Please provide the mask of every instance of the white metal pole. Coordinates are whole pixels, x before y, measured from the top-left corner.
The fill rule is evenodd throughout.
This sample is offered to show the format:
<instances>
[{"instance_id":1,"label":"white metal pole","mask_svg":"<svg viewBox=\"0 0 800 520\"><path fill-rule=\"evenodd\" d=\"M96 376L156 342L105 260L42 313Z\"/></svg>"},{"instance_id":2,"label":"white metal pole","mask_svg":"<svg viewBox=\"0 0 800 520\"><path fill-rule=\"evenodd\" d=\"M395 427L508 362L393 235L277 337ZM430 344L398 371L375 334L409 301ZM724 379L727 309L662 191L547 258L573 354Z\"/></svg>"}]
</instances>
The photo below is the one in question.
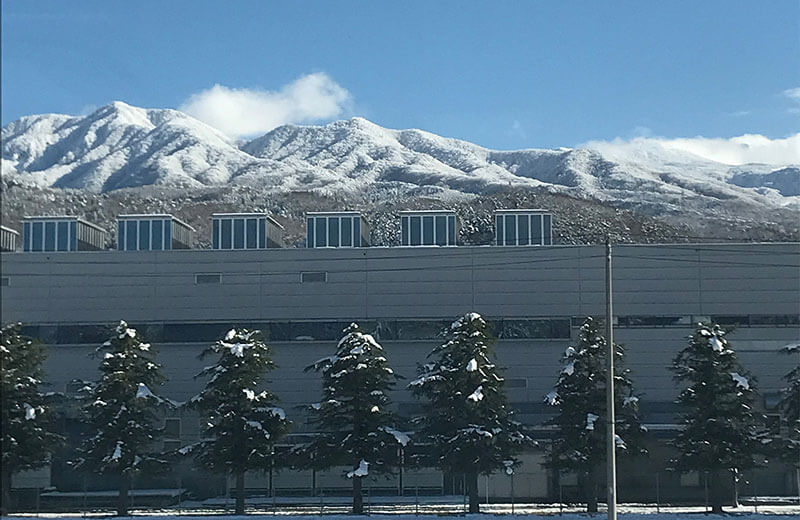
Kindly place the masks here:
<instances>
[{"instance_id":1,"label":"white metal pole","mask_svg":"<svg viewBox=\"0 0 800 520\"><path fill-rule=\"evenodd\" d=\"M610 238L606 238L606 330L607 352L607 473L607 502L608 520L617 520L616 503L616 471L615 448L616 441L615 428L614 390L614 364L615 350L613 340L613 320L612 279L611 251Z\"/></svg>"}]
</instances>

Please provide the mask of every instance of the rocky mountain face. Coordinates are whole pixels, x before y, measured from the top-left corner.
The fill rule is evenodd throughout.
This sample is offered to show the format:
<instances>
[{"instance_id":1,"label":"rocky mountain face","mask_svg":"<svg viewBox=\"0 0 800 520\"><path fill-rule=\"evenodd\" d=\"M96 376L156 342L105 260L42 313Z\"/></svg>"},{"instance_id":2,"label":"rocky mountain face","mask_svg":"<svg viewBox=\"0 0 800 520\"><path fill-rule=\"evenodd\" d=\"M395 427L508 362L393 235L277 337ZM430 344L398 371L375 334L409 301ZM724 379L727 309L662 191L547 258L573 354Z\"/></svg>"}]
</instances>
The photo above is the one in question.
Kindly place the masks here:
<instances>
[{"instance_id":1,"label":"rocky mountain face","mask_svg":"<svg viewBox=\"0 0 800 520\"><path fill-rule=\"evenodd\" d=\"M380 215L408 207L457 207L465 214L487 207L522 207L532 204L558 213L563 224L578 219L583 229L604 223L647 242L646 233L631 230L658 226L657 240L696 237L797 240L800 235L797 216L800 209L800 167L792 166L747 165L731 167L683 152L641 148L625 154L613 150L579 149L496 151L419 130L388 130L359 117L322 126L282 126L249 142L236 143L209 126L178 111L136 108L117 101L86 116L42 115L25 117L2 128L2 181L4 222L15 223L23 213L78 213L102 223L120 212L171 211L205 229L207 213L220 210L268 209L284 216L289 224L302 216L298 210L355 208ZM564 228L562 238L568 243L593 234L593 230ZM637 222L621 223L619 215L628 215ZM587 222L589 214L599 222Z\"/></svg>"}]
</instances>

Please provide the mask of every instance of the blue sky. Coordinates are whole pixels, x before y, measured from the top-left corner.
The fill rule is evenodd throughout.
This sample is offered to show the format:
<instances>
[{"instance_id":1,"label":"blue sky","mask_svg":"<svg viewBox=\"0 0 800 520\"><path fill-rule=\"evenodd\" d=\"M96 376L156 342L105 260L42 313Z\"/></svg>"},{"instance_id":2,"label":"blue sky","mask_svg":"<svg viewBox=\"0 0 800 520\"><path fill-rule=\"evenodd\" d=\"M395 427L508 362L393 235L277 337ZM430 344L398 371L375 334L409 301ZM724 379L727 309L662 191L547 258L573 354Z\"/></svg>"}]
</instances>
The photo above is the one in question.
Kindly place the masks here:
<instances>
[{"instance_id":1,"label":"blue sky","mask_svg":"<svg viewBox=\"0 0 800 520\"><path fill-rule=\"evenodd\" d=\"M261 134L271 125L287 122L312 123L358 115L390 128L417 128L499 149L572 146L592 140L630 139L640 136L725 138L756 133L774 139L794 135L800 127L800 2L673 1L557 2L406 1L402 2L80 1L75 2L2 0L2 124L24 115L49 112L80 114L114 100L152 108L183 108L228 128L228 134Z\"/></svg>"}]
</instances>

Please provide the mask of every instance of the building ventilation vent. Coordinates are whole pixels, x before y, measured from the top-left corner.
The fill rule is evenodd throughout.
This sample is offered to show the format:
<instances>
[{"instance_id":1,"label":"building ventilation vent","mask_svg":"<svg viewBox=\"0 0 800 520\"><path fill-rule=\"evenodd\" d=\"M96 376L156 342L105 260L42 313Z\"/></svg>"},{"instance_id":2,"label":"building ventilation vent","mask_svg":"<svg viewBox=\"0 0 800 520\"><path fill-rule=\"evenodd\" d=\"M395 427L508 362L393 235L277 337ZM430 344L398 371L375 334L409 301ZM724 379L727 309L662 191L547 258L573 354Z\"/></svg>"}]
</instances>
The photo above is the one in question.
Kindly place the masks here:
<instances>
[{"instance_id":1,"label":"building ventilation vent","mask_svg":"<svg viewBox=\"0 0 800 520\"><path fill-rule=\"evenodd\" d=\"M301 272L301 283L327 282L327 272Z\"/></svg>"},{"instance_id":2,"label":"building ventilation vent","mask_svg":"<svg viewBox=\"0 0 800 520\"><path fill-rule=\"evenodd\" d=\"M199 285L202 284L220 284L221 280L221 273L209 273L207 274L195 274L195 283Z\"/></svg>"}]
</instances>

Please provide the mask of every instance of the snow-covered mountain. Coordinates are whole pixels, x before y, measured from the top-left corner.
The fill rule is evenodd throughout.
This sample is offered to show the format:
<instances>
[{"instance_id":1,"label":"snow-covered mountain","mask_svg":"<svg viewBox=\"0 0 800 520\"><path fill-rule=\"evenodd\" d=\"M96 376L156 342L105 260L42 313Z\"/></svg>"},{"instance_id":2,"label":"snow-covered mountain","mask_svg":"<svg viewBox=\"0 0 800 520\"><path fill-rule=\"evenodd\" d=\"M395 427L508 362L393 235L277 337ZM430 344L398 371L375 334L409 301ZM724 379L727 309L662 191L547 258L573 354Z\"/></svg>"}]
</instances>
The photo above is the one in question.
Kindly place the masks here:
<instances>
[{"instance_id":1,"label":"snow-covered mountain","mask_svg":"<svg viewBox=\"0 0 800 520\"><path fill-rule=\"evenodd\" d=\"M319 126L283 126L249 142L235 143L211 127L179 111L137 108L117 101L83 118L54 114L23 117L2 129L2 171L4 180L43 187L74 188L97 193L152 184L187 188L244 184L278 192L303 191L362 193L390 189L405 191L427 187L426 193L487 193L509 188L537 188L594 200L655 215L721 214L763 219L765 209L784 213L800 209L800 166L743 165L731 166L650 144L622 151L616 146L573 149L497 151L419 130L388 130L359 117Z\"/></svg>"}]
</instances>

